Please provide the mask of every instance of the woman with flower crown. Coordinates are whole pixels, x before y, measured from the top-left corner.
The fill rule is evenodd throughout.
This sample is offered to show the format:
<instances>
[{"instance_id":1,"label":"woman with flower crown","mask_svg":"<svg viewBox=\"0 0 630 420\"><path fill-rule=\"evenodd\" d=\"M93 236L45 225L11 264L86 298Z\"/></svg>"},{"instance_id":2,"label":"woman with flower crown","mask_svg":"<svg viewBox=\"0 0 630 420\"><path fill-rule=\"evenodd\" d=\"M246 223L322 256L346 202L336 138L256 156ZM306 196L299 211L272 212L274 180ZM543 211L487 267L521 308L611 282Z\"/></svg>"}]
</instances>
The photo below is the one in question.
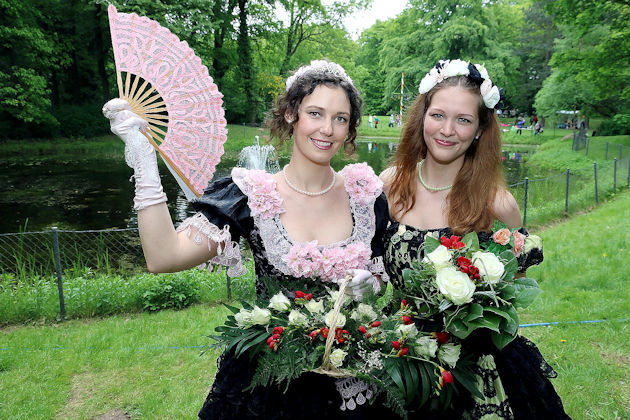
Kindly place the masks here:
<instances>
[{"instance_id":1,"label":"woman with flower crown","mask_svg":"<svg viewBox=\"0 0 630 420\"><path fill-rule=\"evenodd\" d=\"M421 256L425 237L446 238L475 231L479 233L480 242L491 239L489 232L497 219L512 229L520 227L522 222L518 205L504 183L501 162L501 135L495 111L501 95L483 66L459 60L445 60L439 62L421 81L418 96L410 109L392 165L381 174L393 221L388 227L384 237L386 250L385 266L394 287L404 288L402 272ZM487 336L473 333L463 344L476 355L477 387L483 397L470 395L454 397L448 413L449 418L553 419L567 418L560 400L549 379L558 375L545 361L533 343L519 336L499 352ZM513 231L515 250L519 263L519 271L524 272L527 267L542 262L542 248L538 238L521 229ZM442 325L431 320L423 320L419 322L421 329L429 331ZM511 235L509 228L500 233Z\"/></svg>"},{"instance_id":2,"label":"woman with flower crown","mask_svg":"<svg viewBox=\"0 0 630 420\"><path fill-rule=\"evenodd\" d=\"M318 60L297 70L286 82L286 91L279 97L270 122L272 136L283 142L293 139L291 161L278 173L273 175L260 170L234 168L230 176L211 183L202 197L191 203L198 213L184 221L177 229L173 227L159 180L155 153L149 144L134 148L127 143L126 157L135 169L136 194L134 207L138 210L138 226L148 269L153 272L170 272L190 268L203 263L229 265L228 275L235 276L245 273L240 253L239 238L247 239L254 255L257 295L270 298L269 282L293 299L297 290L317 291L350 274L354 276L345 291L358 300L366 290L378 291L383 273L381 237L389 219L382 183L367 164L351 164L337 174L330 165L331 160L341 147L353 153L361 114L362 101L352 81L339 64ZM292 381L288 389L274 385L244 391L252 381L255 365L246 354L237 358L231 351L221 356L212 388L199 414L199 418L228 419L264 418L366 418L365 412L390 414L383 406L369 404L375 388L355 378L335 379L326 375L307 373ZM145 123L137 116L112 119L112 130L124 140L129 131L143 127ZM105 108L118 105L109 102Z\"/></svg>"}]
</instances>

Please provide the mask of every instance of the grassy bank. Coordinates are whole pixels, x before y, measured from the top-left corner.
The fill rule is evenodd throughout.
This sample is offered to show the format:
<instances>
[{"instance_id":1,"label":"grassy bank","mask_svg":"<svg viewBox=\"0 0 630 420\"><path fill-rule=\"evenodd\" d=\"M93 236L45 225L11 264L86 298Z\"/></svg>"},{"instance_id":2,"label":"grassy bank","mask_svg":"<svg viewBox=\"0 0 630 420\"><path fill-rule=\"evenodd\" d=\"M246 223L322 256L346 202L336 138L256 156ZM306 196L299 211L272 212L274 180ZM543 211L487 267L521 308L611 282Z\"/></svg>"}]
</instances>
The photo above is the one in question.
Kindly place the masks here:
<instances>
[{"instance_id":1,"label":"grassy bank","mask_svg":"<svg viewBox=\"0 0 630 420\"><path fill-rule=\"evenodd\" d=\"M155 313L118 314L104 319L75 320L56 324L4 327L0 339L0 419L89 419L108 414L127 415L131 418L156 418L183 419L194 418L207 393L216 369L217 351L199 356L201 348L209 343L205 335L224 320L226 310L214 304L200 304L181 311L166 310ZM630 276L630 269L625 261L630 245L630 239L624 227L630 217L630 192L625 192L588 214L581 215L540 232L545 242L545 260L540 266L531 268L527 274L539 280L544 293L531 307L521 313L521 323L609 320L598 324L565 324L543 327L522 328L521 333L535 341L543 354L560 375L553 381L570 416L575 419L620 419L630 417L630 374L627 369L630 340L630 323L617 321L627 316L630 300L625 283Z\"/></svg>"}]
</instances>

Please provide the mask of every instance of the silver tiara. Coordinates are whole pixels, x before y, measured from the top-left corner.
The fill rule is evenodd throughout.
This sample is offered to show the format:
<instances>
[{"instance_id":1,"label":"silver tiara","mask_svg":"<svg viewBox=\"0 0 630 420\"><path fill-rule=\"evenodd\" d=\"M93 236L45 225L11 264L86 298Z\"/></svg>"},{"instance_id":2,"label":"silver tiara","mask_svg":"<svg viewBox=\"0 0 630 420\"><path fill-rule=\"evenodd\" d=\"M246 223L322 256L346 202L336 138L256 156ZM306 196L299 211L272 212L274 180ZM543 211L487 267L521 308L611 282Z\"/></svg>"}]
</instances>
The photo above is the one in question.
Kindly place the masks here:
<instances>
[{"instance_id":1,"label":"silver tiara","mask_svg":"<svg viewBox=\"0 0 630 420\"><path fill-rule=\"evenodd\" d=\"M302 66L292 75L286 80L286 90L288 91L297 79L310 75L332 76L345 81L354 86L352 79L347 75L343 67L336 63L324 60L312 60L310 65Z\"/></svg>"}]
</instances>

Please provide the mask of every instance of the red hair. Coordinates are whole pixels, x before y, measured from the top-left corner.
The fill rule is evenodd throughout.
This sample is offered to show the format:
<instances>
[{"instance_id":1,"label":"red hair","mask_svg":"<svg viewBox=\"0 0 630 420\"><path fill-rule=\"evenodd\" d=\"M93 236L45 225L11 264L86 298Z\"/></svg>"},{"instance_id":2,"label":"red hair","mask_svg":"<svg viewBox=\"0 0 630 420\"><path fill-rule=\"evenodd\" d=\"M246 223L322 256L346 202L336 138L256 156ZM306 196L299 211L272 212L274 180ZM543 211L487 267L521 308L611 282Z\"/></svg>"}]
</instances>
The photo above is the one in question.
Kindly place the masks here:
<instances>
[{"instance_id":1,"label":"red hair","mask_svg":"<svg viewBox=\"0 0 630 420\"><path fill-rule=\"evenodd\" d=\"M455 179L454 184L447 197L448 224L455 233L462 234L473 231L483 231L489 228L496 217L493 208L497 191L505 187L501 159L501 137L498 120L493 109L487 108L483 103L478 85L465 76L456 76L444 80L428 92L418 96L408 111L406 124L403 129L400 142L392 161L395 172L390 185L388 198L393 204L394 211L402 216L414 207L416 199L417 162L427 157L427 148L423 133L425 115L435 92L445 87L459 86L479 96L479 128L483 131L478 140L474 140L466 152L464 162Z\"/></svg>"}]
</instances>

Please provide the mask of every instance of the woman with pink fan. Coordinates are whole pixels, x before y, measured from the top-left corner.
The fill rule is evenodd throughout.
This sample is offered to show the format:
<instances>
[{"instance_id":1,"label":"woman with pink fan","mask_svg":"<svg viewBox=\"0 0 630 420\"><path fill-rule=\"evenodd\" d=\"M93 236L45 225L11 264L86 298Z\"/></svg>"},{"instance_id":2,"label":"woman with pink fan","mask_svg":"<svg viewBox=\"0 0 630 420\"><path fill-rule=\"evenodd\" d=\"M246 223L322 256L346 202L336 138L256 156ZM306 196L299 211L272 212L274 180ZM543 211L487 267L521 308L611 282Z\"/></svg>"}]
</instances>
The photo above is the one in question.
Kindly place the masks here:
<instances>
[{"instance_id":1,"label":"woman with pink fan","mask_svg":"<svg viewBox=\"0 0 630 420\"><path fill-rule=\"evenodd\" d=\"M136 196L135 202L142 245L149 270L153 272L173 272L206 263L229 266L228 275L235 276L245 272L240 253L239 238L246 238L254 254L257 295L268 297L279 290L290 299L296 298L296 290L321 291L343 277L352 277L344 290L358 301L367 290L377 292L381 285L383 247L381 237L389 219L386 199L382 192L382 183L367 164L350 164L337 174L330 166L331 159L342 147L348 152L354 152L357 129L360 123L362 101L356 88L342 67L335 63L319 60L297 70L286 82L286 91L279 97L270 122L271 135L281 143L293 139L291 160L279 173L272 175L260 170L234 168L230 176L212 182L202 195L190 203L199 212L174 229L160 184L155 154L148 140L141 132L147 123L131 112L125 101L118 99L105 104L104 112L111 119L113 131L126 142L126 160L135 172ZM354 377L338 378L309 372L292 381L287 389L274 384L242 391L252 383L254 362L245 354L237 358L232 350L222 355L212 389L198 415L202 418L342 418L366 418L375 414L389 416L393 413L381 404L369 404L376 394L374 387ZM343 256L350 253L354 258L337 258L333 264L332 256Z\"/></svg>"}]
</instances>

